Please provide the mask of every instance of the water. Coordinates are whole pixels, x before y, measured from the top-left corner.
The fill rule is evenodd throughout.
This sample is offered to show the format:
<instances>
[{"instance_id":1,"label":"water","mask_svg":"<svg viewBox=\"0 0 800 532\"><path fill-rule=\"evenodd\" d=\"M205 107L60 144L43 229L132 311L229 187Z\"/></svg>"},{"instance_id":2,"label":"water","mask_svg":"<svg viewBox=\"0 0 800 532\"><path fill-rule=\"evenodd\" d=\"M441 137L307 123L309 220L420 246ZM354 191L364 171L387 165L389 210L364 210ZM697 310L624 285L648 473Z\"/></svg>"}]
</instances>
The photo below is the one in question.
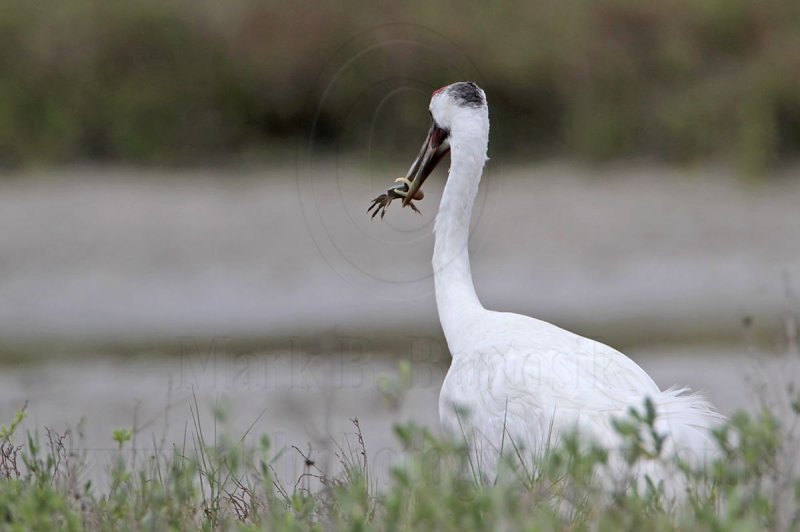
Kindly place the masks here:
<instances>
[{"instance_id":1,"label":"water","mask_svg":"<svg viewBox=\"0 0 800 532\"><path fill-rule=\"evenodd\" d=\"M351 418L359 418L372 459L385 465L398 451L390 426L408 420L437 428L438 392L447 362L435 311L430 264L433 216L441 190L441 175L429 178L420 217L393 207L383 222L369 220L364 210L391 179L343 161L297 168L167 173L92 169L0 180L0 423L28 401L27 429L73 429L74 445L87 451L96 479L114 453L111 432L115 427L137 427L137 452L181 446L194 430L189 411L196 398L204 426L213 429L214 403L229 404L228 431L271 434L277 450L295 444L334 464L336 448L354 437ZM787 380L798 375L795 358L769 355L786 316L798 311L796 284L800 278L800 250L795 239L800 222L800 181L778 178L746 186L721 172L679 173L642 167L593 173L567 166L505 168L493 161L479 197L470 245L477 292L487 307L531 314L621 348L650 372L662 387L680 383L704 391L723 412L779 402ZM398 357L413 360L414 383L399 406L388 405L379 389L381 375L395 373ZM286 452L281 474L294 479L303 465ZM146 344L179 345L169 357ZM226 337L233 343L217 350L208 345ZM741 326L748 315L754 325Z\"/></svg>"},{"instance_id":2,"label":"water","mask_svg":"<svg viewBox=\"0 0 800 532\"><path fill-rule=\"evenodd\" d=\"M393 207L383 222L371 221L365 211L370 199L392 180L339 161L337 165L245 171L158 173L92 170L0 180L0 339L174 337L186 335L274 336L283 334L352 333L364 335L399 327L427 334L438 333L431 274L432 224L443 180L440 174L428 179L422 217ZM750 187L721 172L678 173L649 168L591 172L566 166L506 168L493 162L484 181L475 214L471 251L476 288L486 307L525 313L611 340L649 343L695 336L741 336L741 318L754 315L756 327L775 327L787 304L786 276L800 284L800 249L796 237L800 222L800 181L775 178Z\"/></svg>"},{"instance_id":3,"label":"water","mask_svg":"<svg viewBox=\"0 0 800 532\"><path fill-rule=\"evenodd\" d=\"M173 447L192 449L195 427L190 412L197 403L206 438L210 441L215 431L239 438L252 426L245 442L254 445L262 433L269 434L275 449L287 451L276 467L285 481L296 479L304 468L302 460L291 448L292 444L312 453L322 468L337 466L336 454L356 443L352 419L358 419L374 470L384 475L389 464L400 456L400 447L392 435L393 424L412 421L438 431L438 393L446 368L446 362L418 357L413 366L411 386L399 405L392 405L381 390L383 380L397 378L397 360L381 354L358 352L311 354L306 352L260 353L232 353L217 349L188 352L182 356L163 359L106 357L6 367L0 375L0 420L10 420L16 407L27 402L29 414L24 426L28 429L81 430L83 439L73 441L76 448L86 452L90 467L85 475L100 482L116 452L111 435L114 428L135 427L138 434L131 447L144 457ZM725 414L741 408L755 413L766 404L787 414L786 385L800 376L800 355L789 356L685 346L680 348L653 348L629 353L661 386L686 385L703 392ZM215 426L213 413L220 405L227 414L226 421ZM416 357L411 348L400 356L409 359Z\"/></svg>"}]
</instances>

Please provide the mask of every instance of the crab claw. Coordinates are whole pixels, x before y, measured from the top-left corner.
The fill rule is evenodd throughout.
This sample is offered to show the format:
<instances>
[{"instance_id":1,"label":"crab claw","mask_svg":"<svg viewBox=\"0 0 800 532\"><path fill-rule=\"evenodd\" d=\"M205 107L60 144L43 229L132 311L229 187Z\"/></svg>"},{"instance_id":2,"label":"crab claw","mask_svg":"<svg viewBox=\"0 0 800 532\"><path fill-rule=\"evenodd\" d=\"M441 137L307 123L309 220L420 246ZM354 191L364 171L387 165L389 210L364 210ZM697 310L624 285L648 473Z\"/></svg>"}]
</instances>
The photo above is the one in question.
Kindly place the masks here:
<instances>
[{"instance_id":1,"label":"crab claw","mask_svg":"<svg viewBox=\"0 0 800 532\"><path fill-rule=\"evenodd\" d=\"M413 200L421 200L425 196L421 189L415 193L413 198L407 198L412 182L409 178L401 177L394 180L396 184L389 187L386 193L380 195L373 199L367 210L368 213L372 213L371 219L380 213L381 218L383 218L392 201L396 199L404 199L405 206L409 206L416 214L421 214L420 210L413 204Z\"/></svg>"},{"instance_id":2,"label":"crab claw","mask_svg":"<svg viewBox=\"0 0 800 532\"><path fill-rule=\"evenodd\" d=\"M406 197L409 189L410 189L412 182L408 179L404 177L398 177L393 182L402 184L406 188L399 187L396 185L392 187L395 193L399 195L404 198Z\"/></svg>"},{"instance_id":3,"label":"crab claw","mask_svg":"<svg viewBox=\"0 0 800 532\"><path fill-rule=\"evenodd\" d=\"M409 181L405 178L399 178L395 180L398 184L390 186L386 193L380 195L373 199L367 210L368 213L372 213L371 219L380 214L382 219L393 200L404 198L410 208L417 214L421 214L420 210L414 205L412 200L407 198L409 187ZM414 200L422 199L424 195L421 190L415 194Z\"/></svg>"},{"instance_id":4,"label":"crab claw","mask_svg":"<svg viewBox=\"0 0 800 532\"><path fill-rule=\"evenodd\" d=\"M397 177L394 181L401 184L405 188L400 188L395 185L392 188L396 194L404 198L406 198L413 184L413 181L405 177ZM419 188L414 195L413 200L422 200L424 197L424 192ZM419 212L415 208L415 212Z\"/></svg>"}]
</instances>

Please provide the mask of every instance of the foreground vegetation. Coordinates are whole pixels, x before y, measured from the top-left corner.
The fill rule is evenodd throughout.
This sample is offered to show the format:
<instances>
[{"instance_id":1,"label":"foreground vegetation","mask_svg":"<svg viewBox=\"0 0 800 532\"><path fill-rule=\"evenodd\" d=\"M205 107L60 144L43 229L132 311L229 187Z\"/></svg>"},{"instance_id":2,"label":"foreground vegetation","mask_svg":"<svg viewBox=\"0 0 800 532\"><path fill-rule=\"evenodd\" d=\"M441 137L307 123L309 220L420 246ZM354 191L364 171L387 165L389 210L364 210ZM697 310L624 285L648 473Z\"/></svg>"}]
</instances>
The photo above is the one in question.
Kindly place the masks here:
<instances>
[{"instance_id":1,"label":"foreground vegetation","mask_svg":"<svg viewBox=\"0 0 800 532\"><path fill-rule=\"evenodd\" d=\"M268 436L262 436L256 446L244 445L245 439L214 435L212 444L193 409L193 434L170 450L151 448L144 464L134 466L126 449L133 434L120 428L112 436L119 448L108 474L108 487L100 490L82 477L85 454L69 447L67 434L30 434L21 442L17 441L23 410L9 426L0 428L0 525L3 530L150 530L202 528L210 530L466 530L800 530L800 477L797 472L797 442L787 438L787 427L766 411L754 418L740 413L715 434L721 451L720 459L704 470L677 464L686 483L686 493L678 502L667 500L660 485L650 483L619 483L615 489L601 488L597 479L609 455L604 450L569 437L539 460L535 471L525 470L511 457L495 482L478 482L466 449L434 437L426 430L412 425L396 427L396 435L408 454L392 468L388 483L377 486L357 419L352 440L339 448L340 471L334 475L321 470L310 456L296 448L291 450L304 464L304 473L296 480L279 479L273 465L284 450L272 450ZM619 423L618 428L626 437L625 453L629 464L658 455L658 450L647 445L654 418L646 408ZM800 404L795 401L793 425L799 420Z\"/></svg>"},{"instance_id":2,"label":"foreground vegetation","mask_svg":"<svg viewBox=\"0 0 800 532\"><path fill-rule=\"evenodd\" d=\"M11 166L38 162L57 163L88 159L157 162L198 162L313 137L330 147L363 147L384 97L400 86L420 91L379 116L386 146L416 145L429 90L463 77L476 79L489 91L493 116L494 149L523 154L557 155L595 160L634 155L674 162L717 156L737 163L745 170L756 171L800 154L800 4L795 0L682 0L514 1L475 8L416 0L395 6L317 1L311 5L255 0L210 1L180 0L107 1L7 0L0 5L0 165Z\"/></svg>"}]
</instances>

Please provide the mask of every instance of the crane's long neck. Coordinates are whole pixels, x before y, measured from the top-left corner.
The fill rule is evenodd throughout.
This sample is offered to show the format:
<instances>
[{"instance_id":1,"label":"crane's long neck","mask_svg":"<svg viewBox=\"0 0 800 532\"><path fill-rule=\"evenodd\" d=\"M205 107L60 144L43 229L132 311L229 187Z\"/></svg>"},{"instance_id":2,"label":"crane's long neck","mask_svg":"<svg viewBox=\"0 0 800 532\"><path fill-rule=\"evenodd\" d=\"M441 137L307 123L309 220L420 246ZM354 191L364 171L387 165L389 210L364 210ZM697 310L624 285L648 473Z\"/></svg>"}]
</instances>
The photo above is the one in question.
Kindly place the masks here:
<instances>
[{"instance_id":1,"label":"crane's long neck","mask_svg":"<svg viewBox=\"0 0 800 532\"><path fill-rule=\"evenodd\" d=\"M472 317L476 317L483 309L475 291L471 274L468 247L469 231L471 214L486 157L488 141L488 119L480 127L468 128L464 131L453 130L450 137L451 151L451 164L435 224L435 242L433 260L436 299L441 324L452 353L454 340L462 336L460 326L466 326Z\"/></svg>"}]
</instances>

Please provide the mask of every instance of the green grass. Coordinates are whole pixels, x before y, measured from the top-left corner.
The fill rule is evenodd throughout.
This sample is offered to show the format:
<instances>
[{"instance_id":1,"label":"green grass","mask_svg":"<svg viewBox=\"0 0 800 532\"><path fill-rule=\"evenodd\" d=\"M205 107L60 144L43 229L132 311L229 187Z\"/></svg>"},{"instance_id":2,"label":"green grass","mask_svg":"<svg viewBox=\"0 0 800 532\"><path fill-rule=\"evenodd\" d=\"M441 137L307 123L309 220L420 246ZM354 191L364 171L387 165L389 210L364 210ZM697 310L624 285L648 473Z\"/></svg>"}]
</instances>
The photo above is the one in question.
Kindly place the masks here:
<instances>
[{"instance_id":1,"label":"green grass","mask_svg":"<svg viewBox=\"0 0 800 532\"><path fill-rule=\"evenodd\" d=\"M721 452L719 459L702 470L676 461L677 474L685 480L686 492L676 502L665 497L661 486L646 482L619 483L612 489L601 486L602 472L608 460L608 451L570 436L536 460L534 469L525 469L514 455L508 456L494 482L476 480L469 452L460 443L444 440L413 424L395 427L395 435L407 454L391 471L388 483L379 487L373 477L369 455L357 419L351 441L342 443L338 455L341 466L338 473L325 472L299 448L273 449L268 435L262 435L255 446L245 444L249 430L238 437L200 425L196 402L191 412L192 426L184 441L167 449L151 448L135 466L128 451L132 435L128 429L115 430L112 436L118 448L107 474L108 487L102 490L81 479L86 456L69 448L66 434L17 434L24 410L3 430L0 445L0 530L153 530L202 528L208 530L662 530L800 530L800 478L797 471L798 442L788 436L800 419L800 400L793 401L794 417L781 422L767 410L755 417L740 413L714 433ZM641 459L672 461L647 444L642 431L652 431L653 416L643 412L619 423L621 433L626 434L628 464L632 469ZM276 475L274 463L285 452L294 453L305 465L299 478L286 483ZM220 426L225 426L226 412L220 408L215 414Z\"/></svg>"}]
</instances>

